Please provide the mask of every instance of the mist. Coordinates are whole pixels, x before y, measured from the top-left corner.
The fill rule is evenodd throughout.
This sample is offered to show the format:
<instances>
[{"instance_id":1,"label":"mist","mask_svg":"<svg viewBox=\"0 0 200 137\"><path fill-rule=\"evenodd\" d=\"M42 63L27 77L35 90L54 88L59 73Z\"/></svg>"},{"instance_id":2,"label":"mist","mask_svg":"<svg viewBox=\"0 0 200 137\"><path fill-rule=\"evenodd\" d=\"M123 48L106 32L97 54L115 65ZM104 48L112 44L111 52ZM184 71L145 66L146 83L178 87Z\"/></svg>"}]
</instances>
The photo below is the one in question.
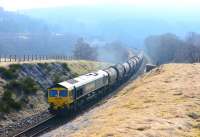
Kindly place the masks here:
<instances>
[{"instance_id":1,"label":"mist","mask_svg":"<svg viewBox=\"0 0 200 137\"><path fill-rule=\"evenodd\" d=\"M150 35L160 34L169 32L174 33L181 37L185 35L185 33L194 31L199 33L200 29L199 25L200 21L195 15L195 13L186 10L181 12L181 11L172 10L152 9L147 8L145 9L136 7L126 6L73 6L71 7L51 8L43 9L27 10L19 12L32 17L42 19L56 27L54 31L65 32L69 32L78 35L95 38L107 40L118 40L122 41L131 47L142 48L144 45L143 40Z\"/></svg>"},{"instance_id":2,"label":"mist","mask_svg":"<svg viewBox=\"0 0 200 137\"><path fill-rule=\"evenodd\" d=\"M144 49L145 45L144 42L146 38L152 35L160 35L168 32L176 35L183 39L188 32L200 32L200 25L199 27L200 20L196 16L197 11L195 10L181 9L181 6L173 6L168 9L162 5L161 7L157 6L153 7L152 4L150 6L146 5L142 7L141 6L115 5L75 5L71 6L38 8L34 9L20 9L16 11L8 11L1 8L0 11L0 34L1 32L0 44L1 54L31 54L60 55L72 55L73 47L78 39L82 37L93 45L95 40L97 42L99 47L107 46L104 43L111 43L115 41L122 41L124 48L139 49ZM98 53L107 53L108 51L99 50ZM99 60L103 60L105 57L99 57ZM110 54L109 60L113 60Z\"/></svg>"}]
</instances>

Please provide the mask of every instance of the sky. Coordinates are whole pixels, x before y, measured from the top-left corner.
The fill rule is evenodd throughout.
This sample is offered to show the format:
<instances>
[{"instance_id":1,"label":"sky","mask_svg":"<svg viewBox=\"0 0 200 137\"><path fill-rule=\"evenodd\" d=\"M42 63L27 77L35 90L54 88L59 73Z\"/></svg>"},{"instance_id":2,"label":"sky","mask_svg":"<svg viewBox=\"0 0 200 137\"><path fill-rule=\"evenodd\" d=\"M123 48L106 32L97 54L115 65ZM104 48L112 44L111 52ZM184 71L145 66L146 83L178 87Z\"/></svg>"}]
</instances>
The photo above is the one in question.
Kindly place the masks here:
<instances>
[{"instance_id":1,"label":"sky","mask_svg":"<svg viewBox=\"0 0 200 137\"><path fill-rule=\"evenodd\" d=\"M163 10L168 11L173 10L171 11L186 12L192 12L196 13L196 11L198 11L200 4L200 0L0 0L0 7L2 7L6 10L13 11L20 10L37 8L41 8L70 6L96 6L100 5L121 6L130 6L134 8L138 8L150 10L165 11Z\"/></svg>"}]
</instances>

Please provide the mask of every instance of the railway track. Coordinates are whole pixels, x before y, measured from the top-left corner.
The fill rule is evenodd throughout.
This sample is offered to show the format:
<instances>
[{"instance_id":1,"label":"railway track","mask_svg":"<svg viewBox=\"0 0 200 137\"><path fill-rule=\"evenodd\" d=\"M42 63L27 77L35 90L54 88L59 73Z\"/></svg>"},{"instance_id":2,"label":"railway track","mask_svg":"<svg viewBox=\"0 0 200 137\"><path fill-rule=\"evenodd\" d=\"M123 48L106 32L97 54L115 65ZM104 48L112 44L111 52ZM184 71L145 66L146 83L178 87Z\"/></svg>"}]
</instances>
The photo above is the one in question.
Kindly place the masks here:
<instances>
[{"instance_id":1,"label":"railway track","mask_svg":"<svg viewBox=\"0 0 200 137\"><path fill-rule=\"evenodd\" d=\"M34 137L40 133L48 129L50 127L47 126L41 129L41 128L38 129L36 128L38 127L46 122L47 122L52 119L55 118L55 115L48 115L50 116L42 120L36 124L32 126L31 126L28 128L12 136L15 137L28 136L27 132L28 133L32 131L36 131L31 135L29 135L29 137ZM36 129L38 130L35 130L35 129Z\"/></svg>"},{"instance_id":2,"label":"railway track","mask_svg":"<svg viewBox=\"0 0 200 137\"><path fill-rule=\"evenodd\" d=\"M22 133L27 131L33 128L46 121L47 121L52 118L56 116L50 114L47 110L42 112L27 118L23 119L22 120L17 122L18 123L11 124L8 126L2 129L0 129L0 137L10 137L10 136L14 137L17 136L15 137L22 135Z\"/></svg>"},{"instance_id":3,"label":"railway track","mask_svg":"<svg viewBox=\"0 0 200 137\"><path fill-rule=\"evenodd\" d=\"M145 65L147 61L145 60L144 60L141 66L137 72L137 73L132 76L131 78L121 85L118 86L114 89L112 89L112 92L100 98L90 101L83 105L84 107L85 108L80 108L78 112L74 113L69 113L67 116L63 117L58 117L55 115L50 114L48 111L44 111L42 115L44 116L42 116L38 115L38 117L43 117L41 118L37 118L37 116L36 117L37 120L31 124L26 125L19 130L13 130L17 127L15 126L11 127L13 128L5 128L2 135L2 131L0 131L0 137L11 137L9 136L16 137L35 137L41 135L41 134L52 130L55 129L60 126L63 125L72 120L76 117L89 110L95 107L100 105L115 94L123 87L133 80L139 75L144 72Z\"/></svg>"}]
</instances>

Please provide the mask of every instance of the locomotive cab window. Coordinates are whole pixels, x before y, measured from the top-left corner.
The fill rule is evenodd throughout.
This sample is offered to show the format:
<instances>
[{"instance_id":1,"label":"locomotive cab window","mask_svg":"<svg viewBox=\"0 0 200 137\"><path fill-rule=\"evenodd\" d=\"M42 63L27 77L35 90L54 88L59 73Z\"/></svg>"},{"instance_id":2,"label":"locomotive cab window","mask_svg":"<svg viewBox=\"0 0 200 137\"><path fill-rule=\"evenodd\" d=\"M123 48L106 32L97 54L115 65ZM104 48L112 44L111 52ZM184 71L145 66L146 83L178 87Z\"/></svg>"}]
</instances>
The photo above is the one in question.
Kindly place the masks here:
<instances>
[{"instance_id":1,"label":"locomotive cab window","mask_svg":"<svg viewBox=\"0 0 200 137\"><path fill-rule=\"evenodd\" d=\"M57 90L49 90L49 96L52 97L57 97L58 95L58 94Z\"/></svg>"},{"instance_id":2,"label":"locomotive cab window","mask_svg":"<svg viewBox=\"0 0 200 137\"><path fill-rule=\"evenodd\" d=\"M67 90L60 90L59 93L60 98L61 97L65 97L69 95L68 94Z\"/></svg>"}]
</instances>

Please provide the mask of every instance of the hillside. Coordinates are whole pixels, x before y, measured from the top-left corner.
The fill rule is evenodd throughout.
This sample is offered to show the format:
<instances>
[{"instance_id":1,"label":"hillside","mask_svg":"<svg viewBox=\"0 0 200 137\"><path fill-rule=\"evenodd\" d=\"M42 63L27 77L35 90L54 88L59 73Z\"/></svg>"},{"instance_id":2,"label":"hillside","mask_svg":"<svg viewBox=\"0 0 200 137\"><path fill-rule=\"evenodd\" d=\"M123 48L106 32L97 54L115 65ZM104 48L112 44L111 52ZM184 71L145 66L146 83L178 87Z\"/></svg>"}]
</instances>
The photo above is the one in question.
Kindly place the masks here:
<instances>
[{"instance_id":1,"label":"hillside","mask_svg":"<svg viewBox=\"0 0 200 137\"><path fill-rule=\"evenodd\" d=\"M108 100L102 105L93 109L69 123L43 136L45 137L49 136L58 137L66 136L73 137L94 137L92 136L101 137L147 137L200 137L200 82L200 64L168 64L155 69L151 72L145 74L135 81L131 82L128 86L124 88L115 96Z\"/></svg>"},{"instance_id":2,"label":"hillside","mask_svg":"<svg viewBox=\"0 0 200 137\"><path fill-rule=\"evenodd\" d=\"M96 70L104 68L109 66L109 64L99 62L87 61L53 61L49 60L49 61L28 62L14 63L5 62L0 63L0 127L3 127L10 123L15 122L21 119L43 111L49 107L46 100L46 89L51 86L55 83L70 79L79 75L87 73Z\"/></svg>"}]
</instances>

